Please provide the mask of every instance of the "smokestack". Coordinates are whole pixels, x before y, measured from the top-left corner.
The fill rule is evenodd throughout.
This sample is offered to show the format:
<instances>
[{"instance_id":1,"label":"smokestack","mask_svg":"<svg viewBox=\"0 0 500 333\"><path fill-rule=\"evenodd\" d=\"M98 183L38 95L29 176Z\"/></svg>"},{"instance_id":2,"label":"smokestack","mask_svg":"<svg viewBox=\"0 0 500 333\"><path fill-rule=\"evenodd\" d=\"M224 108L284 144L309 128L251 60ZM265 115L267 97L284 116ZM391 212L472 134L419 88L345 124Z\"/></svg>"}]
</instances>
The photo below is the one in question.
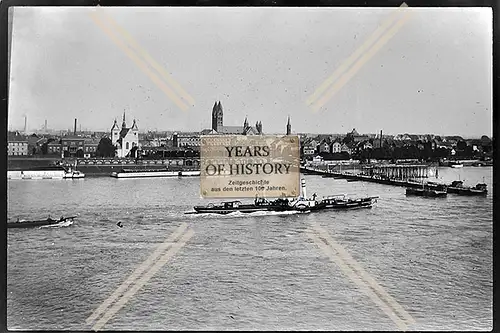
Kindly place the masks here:
<instances>
[{"instance_id":1,"label":"smokestack","mask_svg":"<svg viewBox=\"0 0 500 333\"><path fill-rule=\"evenodd\" d=\"M302 195L303 198L306 199L307 199L306 186L305 179L301 179Z\"/></svg>"},{"instance_id":2,"label":"smokestack","mask_svg":"<svg viewBox=\"0 0 500 333\"><path fill-rule=\"evenodd\" d=\"M380 146L382 149L382 129L380 132Z\"/></svg>"},{"instance_id":3,"label":"smokestack","mask_svg":"<svg viewBox=\"0 0 500 333\"><path fill-rule=\"evenodd\" d=\"M24 132L27 133L27 117L25 114L25 119Z\"/></svg>"},{"instance_id":4,"label":"smokestack","mask_svg":"<svg viewBox=\"0 0 500 333\"><path fill-rule=\"evenodd\" d=\"M77 118L75 118L74 125L74 135L76 135L77 129Z\"/></svg>"},{"instance_id":5,"label":"smokestack","mask_svg":"<svg viewBox=\"0 0 500 333\"><path fill-rule=\"evenodd\" d=\"M47 131L47 120L45 120L45 131Z\"/></svg>"}]
</instances>

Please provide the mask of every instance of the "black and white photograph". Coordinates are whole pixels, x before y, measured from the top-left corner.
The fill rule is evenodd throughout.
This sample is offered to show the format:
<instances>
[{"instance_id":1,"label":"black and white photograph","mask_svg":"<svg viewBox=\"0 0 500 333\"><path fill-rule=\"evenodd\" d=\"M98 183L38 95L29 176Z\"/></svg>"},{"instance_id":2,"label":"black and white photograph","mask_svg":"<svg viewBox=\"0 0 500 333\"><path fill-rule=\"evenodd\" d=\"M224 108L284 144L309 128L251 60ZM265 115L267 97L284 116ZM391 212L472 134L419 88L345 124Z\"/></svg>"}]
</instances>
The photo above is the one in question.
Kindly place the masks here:
<instances>
[{"instance_id":1,"label":"black and white photograph","mask_svg":"<svg viewBox=\"0 0 500 333\"><path fill-rule=\"evenodd\" d=\"M493 128L493 10L487 7L416 7L404 2L385 7L205 7L11 6L8 10L7 204L6 305L7 330L130 331L310 330L315 331L491 331L493 327L493 173L495 138Z\"/></svg>"}]
</instances>

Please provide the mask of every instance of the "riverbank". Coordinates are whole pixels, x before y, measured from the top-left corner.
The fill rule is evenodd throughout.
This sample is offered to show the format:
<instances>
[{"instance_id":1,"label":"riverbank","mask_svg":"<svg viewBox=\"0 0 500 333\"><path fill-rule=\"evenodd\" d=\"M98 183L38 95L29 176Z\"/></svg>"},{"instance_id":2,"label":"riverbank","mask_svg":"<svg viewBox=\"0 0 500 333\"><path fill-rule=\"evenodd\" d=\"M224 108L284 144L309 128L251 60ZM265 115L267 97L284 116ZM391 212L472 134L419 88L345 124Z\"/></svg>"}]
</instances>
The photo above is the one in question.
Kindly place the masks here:
<instances>
[{"instance_id":1,"label":"riverbank","mask_svg":"<svg viewBox=\"0 0 500 333\"><path fill-rule=\"evenodd\" d=\"M136 161L128 159L77 159L69 159L61 160L60 158L52 157L8 157L7 171L23 171L35 168L46 167L60 163L65 166L74 166L76 160L77 170L83 172L88 177L109 177L111 173L120 171L124 168L137 170L144 169L167 169L173 171L178 171L199 170L198 166L200 162L189 159L176 159L154 160L142 160Z\"/></svg>"}]
</instances>

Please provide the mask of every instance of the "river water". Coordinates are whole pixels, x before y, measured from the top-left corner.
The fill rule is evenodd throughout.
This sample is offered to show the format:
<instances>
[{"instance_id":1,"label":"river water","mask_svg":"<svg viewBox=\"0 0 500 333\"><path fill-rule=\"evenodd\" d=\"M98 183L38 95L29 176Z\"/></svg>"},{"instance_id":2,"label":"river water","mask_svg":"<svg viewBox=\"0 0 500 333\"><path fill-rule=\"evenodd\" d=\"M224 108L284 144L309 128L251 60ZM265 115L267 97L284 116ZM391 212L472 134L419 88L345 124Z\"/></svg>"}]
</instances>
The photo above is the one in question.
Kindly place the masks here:
<instances>
[{"instance_id":1,"label":"river water","mask_svg":"<svg viewBox=\"0 0 500 333\"><path fill-rule=\"evenodd\" d=\"M460 178L470 185L483 181L488 184L488 197L465 197L449 194L447 198L405 197L404 188L361 182L350 182L310 175L305 176L309 194L316 192L319 196L343 193L354 195L377 195L381 198L373 208L348 211L327 211L310 214L242 216L184 215L193 205L207 203L199 197L199 178L143 179L89 178L81 180L14 180L8 182L8 219L80 214L74 223L67 226L8 230L7 320L9 329L87 330L92 328L84 322L156 248L185 221L195 235L100 329L105 330L231 330L397 330L398 326L309 238L306 232L314 222L325 229L388 294L416 320L409 330L492 330L492 232L493 210L491 167L466 167L462 169L440 168L438 175L448 182Z\"/></svg>"}]
</instances>

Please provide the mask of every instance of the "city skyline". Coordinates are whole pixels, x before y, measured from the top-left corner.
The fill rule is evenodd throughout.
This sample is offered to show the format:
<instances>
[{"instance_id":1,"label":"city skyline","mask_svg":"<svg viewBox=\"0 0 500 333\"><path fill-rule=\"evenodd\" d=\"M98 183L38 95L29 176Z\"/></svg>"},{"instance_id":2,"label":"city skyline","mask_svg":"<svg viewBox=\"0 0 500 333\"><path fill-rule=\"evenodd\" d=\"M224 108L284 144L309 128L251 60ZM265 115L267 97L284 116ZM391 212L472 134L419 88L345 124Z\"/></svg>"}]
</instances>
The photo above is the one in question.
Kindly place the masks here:
<instances>
[{"instance_id":1,"label":"city skyline","mask_svg":"<svg viewBox=\"0 0 500 333\"><path fill-rule=\"evenodd\" d=\"M382 130L383 136L410 135L429 135L445 137L458 136L462 137L464 139L478 139L485 135L492 139L493 135L484 134L468 136L469 135L463 135L459 133L447 134L424 132L420 133L412 132L405 132L389 133ZM55 135L63 133L73 133L75 128L53 128L47 127L47 129L41 128L28 130L26 134L50 134ZM151 129L143 129L139 128L139 134L146 134L150 132L155 133L198 133L202 131L188 130L164 129L165 128ZM293 123L292 121L292 134L309 135L346 135L356 128L353 128L344 133L336 132L307 132L294 130ZM77 133L103 133L101 132L111 133L111 129L92 129L78 125L77 129ZM380 129L377 131L359 132L360 135L380 135ZM9 127L8 132L15 132L24 133L23 128L13 128ZM263 133L266 134L284 134L285 130L281 132ZM132 125L132 121L131 123L126 125Z\"/></svg>"},{"instance_id":2,"label":"city skyline","mask_svg":"<svg viewBox=\"0 0 500 333\"><path fill-rule=\"evenodd\" d=\"M12 39L9 108L9 128L24 129L24 115L28 116L28 129L36 130L48 119L49 128L71 128L75 117L83 128L109 132L115 118L119 120L125 110L129 123L135 118L141 133L156 129L184 132L195 132L210 128L212 103L219 99L224 107L225 125L241 125L247 115L251 124L261 120L265 134L285 132L287 117L291 117L293 133L348 133L354 128L360 133L415 134L458 135L468 137L492 136L491 85L491 10L487 8L409 8L413 15L394 37L330 100L317 112L311 111L305 101L393 12L394 8L265 8L108 8L104 10L192 96L195 102L184 111L128 58L90 18L91 8L38 8L15 8ZM136 21L129 20L137 13Z\"/></svg>"}]
</instances>

